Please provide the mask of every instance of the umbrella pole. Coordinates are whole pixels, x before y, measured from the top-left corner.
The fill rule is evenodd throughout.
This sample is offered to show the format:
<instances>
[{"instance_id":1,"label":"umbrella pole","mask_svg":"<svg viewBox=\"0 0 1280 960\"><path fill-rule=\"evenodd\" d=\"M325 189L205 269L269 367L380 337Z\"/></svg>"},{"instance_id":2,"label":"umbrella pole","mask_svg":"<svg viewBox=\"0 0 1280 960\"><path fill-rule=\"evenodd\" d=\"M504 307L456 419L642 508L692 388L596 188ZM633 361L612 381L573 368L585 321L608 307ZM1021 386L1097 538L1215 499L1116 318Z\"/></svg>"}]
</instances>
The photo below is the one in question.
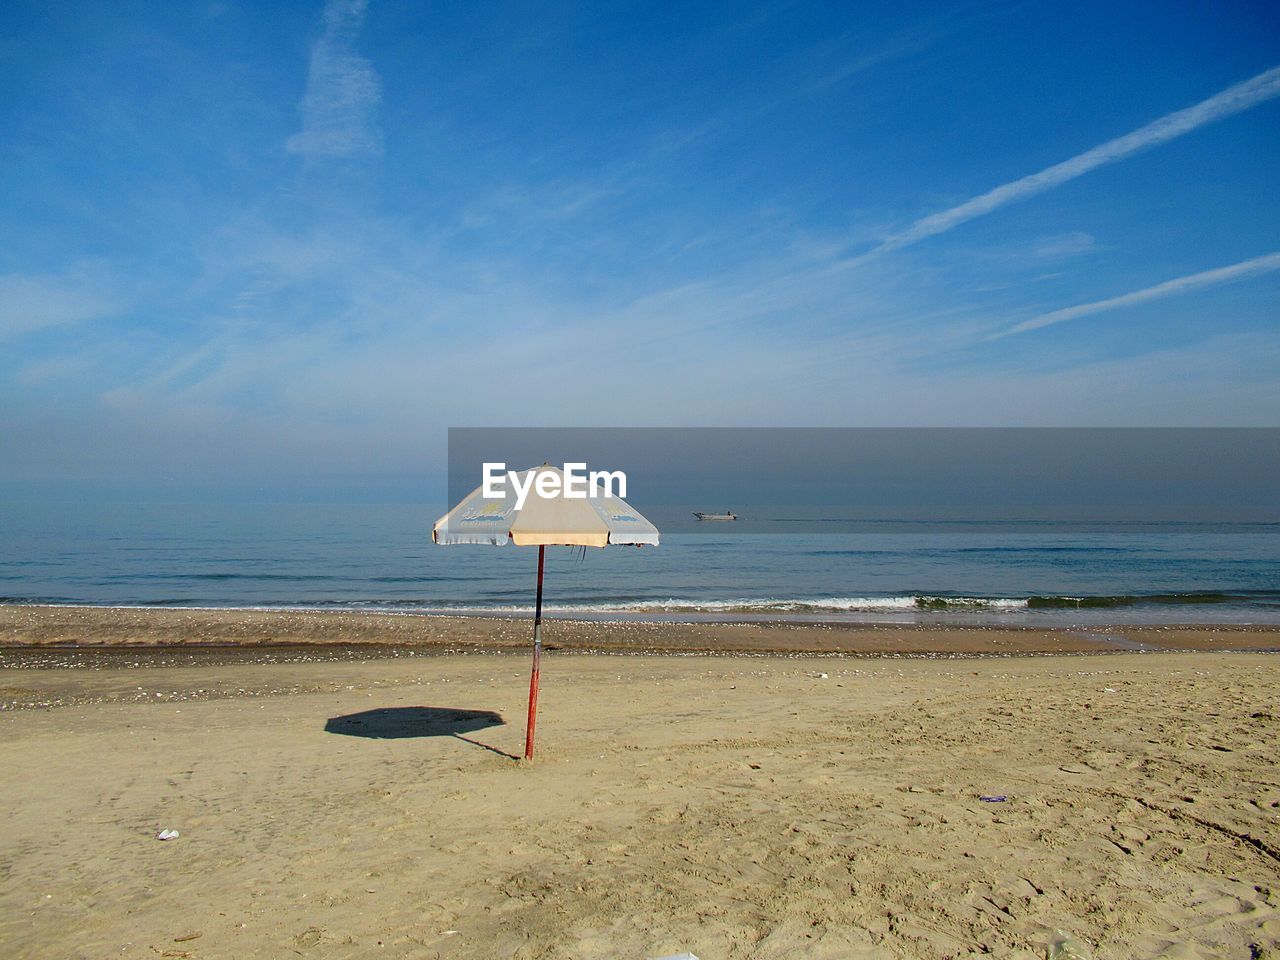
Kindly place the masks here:
<instances>
[{"instance_id":1,"label":"umbrella pole","mask_svg":"<svg viewBox=\"0 0 1280 960\"><path fill-rule=\"evenodd\" d=\"M524 759L531 760L534 754L534 741L539 683L540 659L542 646L541 629L545 546L539 545L535 616L533 660L529 693L527 727Z\"/></svg>"}]
</instances>

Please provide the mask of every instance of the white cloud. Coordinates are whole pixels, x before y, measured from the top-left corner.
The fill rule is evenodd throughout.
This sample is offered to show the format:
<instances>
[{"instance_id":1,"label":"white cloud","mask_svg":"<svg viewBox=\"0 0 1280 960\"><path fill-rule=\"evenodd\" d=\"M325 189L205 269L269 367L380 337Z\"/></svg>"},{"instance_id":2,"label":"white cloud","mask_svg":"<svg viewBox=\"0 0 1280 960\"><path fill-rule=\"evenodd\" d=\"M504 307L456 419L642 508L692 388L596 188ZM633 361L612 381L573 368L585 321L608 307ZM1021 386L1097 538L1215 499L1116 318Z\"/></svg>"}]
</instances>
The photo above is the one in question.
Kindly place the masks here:
<instances>
[{"instance_id":1,"label":"white cloud","mask_svg":"<svg viewBox=\"0 0 1280 960\"><path fill-rule=\"evenodd\" d=\"M1034 257L1049 260L1063 259L1093 250L1097 245L1094 236L1082 231L1073 231L1068 233L1045 237L1034 243L1030 252Z\"/></svg>"},{"instance_id":2,"label":"white cloud","mask_svg":"<svg viewBox=\"0 0 1280 960\"><path fill-rule=\"evenodd\" d=\"M1089 315L1166 298L1212 286L1241 280L1280 269L1280 251L1235 264L1178 278L1126 294L1045 313L1018 324L1004 332L1001 336L1018 334Z\"/></svg>"},{"instance_id":3,"label":"white cloud","mask_svg":"<svg viewBox=\"0 0 1280 960\"><path fill-rule=\"evenodd\" d=\"M371 63L354 49L365 18L368 0L328 0L323 13L324 30L312 48L307 88L302 103L303 129L288 140L287 147L290 152L312 157L348 157L380 154L383 140L374 114L381 97L380 80Z\"/></svg>"},{"instance_id":4,"label":"white cloud","mask_svg":"<svg viewBox=\"0 0 1280 960\"><path fill-rule=\"evenodd\" d=\"M16 273L0 276L0 338L28 333L47 328L72 324L108 316L121 309L121 298L108 274L99 264L83 263L71 266L59 274L32 275Z\"/></svg>"},{"instance_id":5,"label":"white cloud","mask_svg":"<svg viewBox=\"0 0 1280 960\"><path fill-rule=\"evenodd\" d=\"M1038 172L1004 184L956 206L920 219L904 230L885 239L873 250L855 259L899 249L948 231L964 223L1053 188L1100 167L1114 163L1138 152L1174 139L1212 122L1246 110L1280 94L1280 66L1224 90L1193 106L1167 115L1147 125Z\"/></svg>"}]
</instances>

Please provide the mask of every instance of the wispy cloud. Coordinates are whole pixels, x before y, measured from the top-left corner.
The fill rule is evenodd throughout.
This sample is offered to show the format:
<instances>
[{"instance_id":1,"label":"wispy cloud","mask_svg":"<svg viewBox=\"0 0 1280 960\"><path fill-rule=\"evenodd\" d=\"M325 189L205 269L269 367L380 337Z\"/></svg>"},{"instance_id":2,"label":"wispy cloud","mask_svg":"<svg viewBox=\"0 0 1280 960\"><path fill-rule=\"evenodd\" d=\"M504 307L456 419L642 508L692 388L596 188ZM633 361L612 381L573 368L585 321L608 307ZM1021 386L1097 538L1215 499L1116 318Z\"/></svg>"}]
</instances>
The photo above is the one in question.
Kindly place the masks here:
<instances>
[{"instance_id":1,"label":"wispy cloud","mask_svg":"<svg viewBox=\"0 0 1280 960\"><path fill-rule=\"evenodd\" d=\"M1246 110L1280 94L1280 66L1228 88L1193 106L1166 115L1147 125L1038 172L1004 184L954 207L920 219L906 229L887 238L871 251L855 259L899 249L948 231L962 224L1065 183L1093 170L1116 162L1136 153L1174 139L1212 122Z\"/></svg>"},{"instance_id":2,"label":"wispy cloud","mask_svg":"<svg viewBox=\"0 0 1280 960\"><path fill-rule=\"evenodd\" d=\"M880 47L865 51L845 60L820 75L797 92L802 95L821 93L842 84L853 77L892 61L906 57L924 50L938 39L940 29L918 28L893 38ZM847 44L847 38L840 38L839 44Z\"/></svg>"},{"instance_id":3,"label":"wispy cloud","mask_svg":"<svg viewBox=\"0 0 1280 960\"><path fill-rule=\"evenodd\" d=\"M322 34L312 47L308 82L302 105L303 129L288 140L287 147L290 152L315 157L349 157L381 153L382 139L374 114L381 97L380 80L370 61L356 51L355 46L365 18L368 0L328 0L324 9Z\"/></svg>"},{"instance_id":4,"label":"wispy cloud","mask_svg":"<svg viewBox=\"0 0 1280 960\"><path fill-rule=\"evenodd\" d=\"M1018 324L998 336L1007 336L1022 333L1070 320L1106 311L1162 299L1208 287L1241 280L1280 269L1280 251L1231 265L1178 278L1120 296L1078 305L1043 314Z\"/></svg>"},{"instance_id":5,"label":"wispy cloud","mask_svg":"<svg viewBox=\"0 0 1280 960\"><path fill-rule=\"evenodd\" d=\"M1031 246L1030 255L1041 260L1058 260L1079 255L1094 250L1097 246L1095 238L1084 231L1073 231L1067 233L1044 237Z\"/></svg>"},{"instance_id":6,"label":"wispy cloud","mask_svg":"<svg viewBox=\"0 0 1280 960\"><path fill-rule=\"evenodd\" d=\"M58 274L32 275L16 273L0 276L0 338L29 333L46 328L67 325L108 316L122 308L123 299L113 279L99 263L79 263Z\"/></svg>"}]
</instances>

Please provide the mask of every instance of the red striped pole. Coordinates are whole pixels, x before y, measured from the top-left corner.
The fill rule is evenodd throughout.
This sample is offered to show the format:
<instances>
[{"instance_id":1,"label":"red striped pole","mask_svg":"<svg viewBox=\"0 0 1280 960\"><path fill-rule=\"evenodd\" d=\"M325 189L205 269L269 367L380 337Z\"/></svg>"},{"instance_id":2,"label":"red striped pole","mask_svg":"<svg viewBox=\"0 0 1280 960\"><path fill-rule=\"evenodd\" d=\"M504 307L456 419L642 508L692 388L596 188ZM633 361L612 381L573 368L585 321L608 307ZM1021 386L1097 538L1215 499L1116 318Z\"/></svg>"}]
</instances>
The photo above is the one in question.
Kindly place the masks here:
<instances>
[{"instance_id":1,"label":"red striped pole","mask_svg":"<svg viewBox=\"0 0 1280 960\"><path fill-rule=\"evenodd\" d=\"M541 637L541 626L545 546L539 545L537 587L535 614L533 662L530 683L527 724L526 728L525 759L530 761L534 754L534 741L539 683L540 659L542 646Z\"/></svg>"}]
</instances>

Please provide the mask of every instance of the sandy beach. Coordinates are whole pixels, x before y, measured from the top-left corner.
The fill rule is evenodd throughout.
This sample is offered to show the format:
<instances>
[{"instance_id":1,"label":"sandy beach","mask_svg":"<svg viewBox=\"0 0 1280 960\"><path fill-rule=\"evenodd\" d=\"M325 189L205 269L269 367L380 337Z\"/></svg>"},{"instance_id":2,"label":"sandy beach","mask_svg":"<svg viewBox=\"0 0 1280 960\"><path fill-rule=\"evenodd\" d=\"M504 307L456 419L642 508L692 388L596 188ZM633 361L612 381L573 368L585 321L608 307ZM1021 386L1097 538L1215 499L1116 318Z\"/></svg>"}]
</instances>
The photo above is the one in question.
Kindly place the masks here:
<instances>
[{"instance_id":1,"label":"sandy beach","mask_svg":"<svg viewBox=\"0 0 1280 960\"><path fill-rule=\"evenodd\" d=\"M986 655L1193 650L1280 651L1280 628L1271 626L1210 625L1188 626L1117 624L1076 628L935 624L868 624L846 621L758 620L675 622L636 618L602 621L550 618L546 638L548 649L581 652L638 653L749 653L873 655ZM365 648L368 656L389 655L373 648L401 648L422 653L527 650L531 640L530 618L424 615L329 611L0 605L0 647L197 647L295 645L329 647L336 645Z\"/></svg>"},{"instance_id":2,"label":"sandy beach","mask_svg":"<svg viewBox=\"0 0 1280 960\"><path fill-rule=\"evenodd\" d=\"M551 650L544 659L538 758L530 765L509 758L521 747L528 663L523 655L333 645L89 650L43 647L4 650L0 804L0 954L16 957L658 957L689 950L705 960L797 957L1042 957L1056 929L1073 935L1096 957L1273 957L1280 941L1280 777L1275 766L1277 658L1248 652L1132 653L945 658L593 655ZM157 841L160 829L178 829L178 840Z\"/></svg>"},{"instance_id":3,"label":"sandy beach","mask_svg":"<svg viewBox=\"0 0 1280 960\"><path fill-rule=\"evenodd\" d=\"M0 960L1280 960L1280 144L1280 1L1224 4L415 3L351 0L58 3L0 5L6 176L0 177L0 396Z\"/></svg>"}]
</instances>

